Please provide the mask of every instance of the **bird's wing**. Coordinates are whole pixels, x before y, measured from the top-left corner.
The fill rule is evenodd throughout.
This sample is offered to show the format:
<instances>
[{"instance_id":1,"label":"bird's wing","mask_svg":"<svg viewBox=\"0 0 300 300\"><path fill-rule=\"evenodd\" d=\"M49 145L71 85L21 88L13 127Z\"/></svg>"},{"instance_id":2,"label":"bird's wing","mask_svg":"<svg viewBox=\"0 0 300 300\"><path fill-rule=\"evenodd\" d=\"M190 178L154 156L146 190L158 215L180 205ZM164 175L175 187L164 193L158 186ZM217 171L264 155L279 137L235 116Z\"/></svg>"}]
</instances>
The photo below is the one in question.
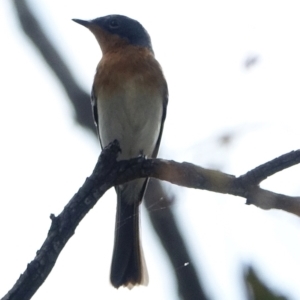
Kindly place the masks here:
<instances>
[{"instance_id":1,"label":"bird's wing","mask_svg":"<svg viewBox=\"0 0 300 300\"><path fill-rule=\"evenodd\" d=\"M102 150L103 148L103 147L100 136L99 129L98 119L97 104L97 99L95 91L94 86L92 87L91 96L91 102L92 110L94 121L96 126L99 139Z\"/></svg>"},{"instance_id":2,"label":"bird's wing","mask_svg":"<svg viewBox=\"0 0 300 300\"><path fill-rule=\"evenodd\" d=\"M166 80L164 84L163 95L163 110L162 114L161 125L159 135L153 152L152 157L156 158L159 150L162 134L165 120L166 116L168 100L169 95L168 94L168 87L166 82Z\"/></svg>"}]
</instances>

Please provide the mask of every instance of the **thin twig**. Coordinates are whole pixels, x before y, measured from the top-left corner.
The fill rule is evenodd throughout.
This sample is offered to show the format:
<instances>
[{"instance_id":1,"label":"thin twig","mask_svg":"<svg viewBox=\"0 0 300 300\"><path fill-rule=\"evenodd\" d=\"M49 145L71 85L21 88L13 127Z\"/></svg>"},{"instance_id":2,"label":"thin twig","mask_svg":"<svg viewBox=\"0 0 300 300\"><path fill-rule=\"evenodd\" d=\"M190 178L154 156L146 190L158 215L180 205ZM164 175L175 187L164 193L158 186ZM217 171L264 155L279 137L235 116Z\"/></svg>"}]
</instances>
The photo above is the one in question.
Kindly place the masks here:
<instances>
[{"instance_id":1,"label":"thin twig","mask_svg":"<svg viewBox=\"0 0 300 300\"><path fill-rule=\"evenodd\" d=\"M300 161L300 150L295 150L297 151L292 151L276 158L271 161L261 165L241 176L240 177L239 179L243 181L245 185L257 185L259 184L268 177L274 174L287 168L295 165L299 163Z\"/></svg>"}]
</instances>

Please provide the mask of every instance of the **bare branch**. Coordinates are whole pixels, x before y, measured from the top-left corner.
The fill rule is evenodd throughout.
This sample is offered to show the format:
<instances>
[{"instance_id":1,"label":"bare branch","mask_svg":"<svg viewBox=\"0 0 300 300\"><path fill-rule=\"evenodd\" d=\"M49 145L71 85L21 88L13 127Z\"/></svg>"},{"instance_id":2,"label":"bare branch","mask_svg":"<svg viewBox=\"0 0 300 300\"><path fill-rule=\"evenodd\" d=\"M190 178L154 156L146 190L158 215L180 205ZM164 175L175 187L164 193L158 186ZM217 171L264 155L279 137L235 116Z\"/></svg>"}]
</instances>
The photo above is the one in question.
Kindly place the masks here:
<instances>
[{"instance_id":1,"label":"bare branch","mask_svg":"<svg viewBox=\"0 0 300 300\"><path fill-rule=\"evenodd\" d=\"M118 144L112 147L104 150L101 155L91 176L87 179L83 185L70 201L61 213L57 217L51 215L52 223L46 239L33 261L28 264L27 268L17 281L14 287L0 300L27 300L31 298L49 275L56 262L57 258L69 239L74 233L76 228L80 222L88 212L96 203L101 196L112 186L113 181L108 180L114 178L110 175L111 169L115 163L119 149Z\"/></svg>"},{"instance_id":2,"label":"bare branch","mask_svg":"<svg viewBox=\"0 0 300 300\"><path fill-rule=\"evenodd\" d=\"M169 257L171 264L172 264L174 273L177 280L178 292L180 299L189 300L206 300L208 299L203 290L203 282L202 278L198 276L196 266L193 262L180 231L176 223L176 220L172 209L176 196L171 196L162 186L159 180L151 178L148 185L144 199L144 204L146 205L150 219L154 228L160 235L161 243Z\"/></svg>"},{"instance_id":3,"label":"bare branch","mask_svg":"<svg viewBox=\"0 0 300 300\"><path fill-rule=\"evenodd\" d=\"M79 124L93 133L96 134L95 126L92 119L92 114L90 102L90 95L80 88L70 70L43 30L41 25L30 10L27 1L13 0L14 5L21 25L25 33L42 56L47 64L56 76L70 99L69 104L73 106L76 120Z\"/></svg>"},{"instance_id":4,"label":"bare branch","mask_svg":"<svg viewBox=\"0 0 300 300\"><path fill-rule=\"evenodd\" d=\"M280 209L294 214L300 217L300 197L292 197L284 195L271 192L257 187L250 190L247 196L247 200L246 204L252 204L256 206L266 210L271 209Z\"/></svg>"},{"instance_id":5,"label":"bare branch","mask_svg":"<svg viewBox=\"0 0 300 300\"><path fill-rule=\"evenodd\" d=\"M232 175L222 173L218 171L210 170L199 167L189 163L180 163L158 159L147 159L143 156L126 161L115 161L120 150L117 140L103 150L92 174L70 201L64 209L61 214L56 217L51 215L52 223L47 238L35 258L28 266L15 285L2 300L17 300L21 299L26 300L31 298L50 273L57 259L59 254L67 242L74 233L76 228L82 219L110 187L135 179L142 177L154 177L161 180L165 180L181 186L212 191L220 193L225 193L237 196L246 197L248 202L258 206L264 209L277 208L288 211L300 216L300 197L290 197L273 193L259 188L250 184L244 185L245 182L252 181L247 179L247 174L252 174L251 171L244 175L238 178ZM282 160L284 166L271 167L265 169L268 175L271 173L270 169L275 173L291 164L286 164L286 161L290 161L293 157L297 162L300 152L296 151L282 156L267 163L265 166L269 166ZM298 153L295 157L295 152Z\"/></svg>"},{"instance_id":6,"label":"bare branch","mask_svg":"<svg viewBox=\"0 0 300 300\"><path fill-rule=\"evenodd\" d=\"M244 175L240 176L240 180L243 180L245 185L257 185L270 176L289 167L293 166L299 163L300 161L300 150L295 150L297 151L292 151L279 157L274 159L271 161L261 165L254 169L248 172Z\"/></svg>"},{"instance_id":7,"label":"bare branch","mask_svg":"<svg viewBox=\"0 0 300 300\"><path fill-rule=\"evenodd\" d=\"M300 149L283 155L268 162L254 169L239 177L214 170L206 169L186 162L180 163L159 159L146 159L141 157L119 162L120 166L119 175L116 181L117 185L127 180L132 180L141 177L151 177L170 182L177 185L191 188L200 189L226 194L243 197L247 199L247 204L253 204L263 209L269 209L273 208L280 209L293 213L300 216L300 197L291 197L275 193L261 189L255 182L274 174L300 162ZM256 179L256 175L259 180Z\"/></svg>"}]
</instances>

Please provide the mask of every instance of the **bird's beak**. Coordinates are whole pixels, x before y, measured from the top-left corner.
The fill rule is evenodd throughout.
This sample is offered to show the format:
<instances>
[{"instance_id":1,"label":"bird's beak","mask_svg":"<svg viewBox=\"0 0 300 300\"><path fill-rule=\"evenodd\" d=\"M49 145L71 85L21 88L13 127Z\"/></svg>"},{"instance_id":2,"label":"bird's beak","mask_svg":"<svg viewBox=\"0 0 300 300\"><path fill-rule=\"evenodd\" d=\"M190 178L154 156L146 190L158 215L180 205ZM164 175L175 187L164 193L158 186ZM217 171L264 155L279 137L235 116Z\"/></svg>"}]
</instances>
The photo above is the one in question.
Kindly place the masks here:
<instances>
[{"instance_id":1,"label":"bird's beak","mask_svg":"<svg viewBox=\"0 0 300 300\"><path fill-rule=\"evenodd\" d=\"M91 22L89 21L78 19L72 19L72 21L73 21L88 28L89 28L89 27L91 24Z\"/></svg>"}]
</instances>

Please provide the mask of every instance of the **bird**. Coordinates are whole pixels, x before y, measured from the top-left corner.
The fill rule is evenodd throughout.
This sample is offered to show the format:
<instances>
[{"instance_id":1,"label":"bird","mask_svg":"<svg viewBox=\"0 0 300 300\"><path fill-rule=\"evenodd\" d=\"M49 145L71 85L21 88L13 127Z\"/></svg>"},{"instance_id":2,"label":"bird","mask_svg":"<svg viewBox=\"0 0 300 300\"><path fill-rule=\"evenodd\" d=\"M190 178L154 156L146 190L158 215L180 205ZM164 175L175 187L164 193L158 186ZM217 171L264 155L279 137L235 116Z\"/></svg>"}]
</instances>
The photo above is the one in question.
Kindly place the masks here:
<instances>
[{"instance_id":1,"label":"bird","mask_svg":"<svg viewBox=\"0 0 300 300\"><path fill-rule=\"evenodd\" d=\"M75 22L89 29L95 37L100 47L102 54L102 58L97 66L91 93L91 101L94 120L96 125L102 149L116 139L119 143L121 152L117 160L123 160L141 156L156 158L158 153L165 121L168 101L168 86L161 67L154 54L150 36L144 27L138 21L122 15L114 15L105 16L90 20L71 19ZM123 286L130 289L139 285L147 285L149 279L140 239L140 207L147 185L149 178L138 179L116 186L117 202L114 243L110 275L111 284L116 288Z\"/></svg>"}]
</instances>

